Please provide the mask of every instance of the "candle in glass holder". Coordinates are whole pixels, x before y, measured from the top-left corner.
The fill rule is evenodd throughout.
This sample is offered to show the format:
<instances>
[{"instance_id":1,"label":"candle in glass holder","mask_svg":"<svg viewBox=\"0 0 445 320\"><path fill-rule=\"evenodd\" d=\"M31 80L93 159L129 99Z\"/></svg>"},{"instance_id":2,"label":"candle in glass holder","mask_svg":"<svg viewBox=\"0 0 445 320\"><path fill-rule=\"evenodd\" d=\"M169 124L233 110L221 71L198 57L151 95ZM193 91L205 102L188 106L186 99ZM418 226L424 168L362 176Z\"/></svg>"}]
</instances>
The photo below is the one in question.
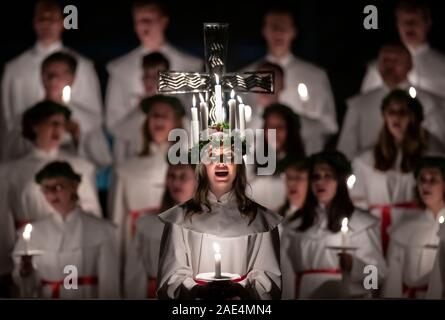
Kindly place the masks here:
<instances>
[{"instance_id":1,"label":"candle in glass holder","mask_svg":"<svg viewBox=\"0 0 445 320\"><path fill-rule=\"evenodd\" d=\"M221 258L220 247L218 243L214 242L213 245L214 252L215 266L215 279L220 279L221 277Z\"/></svg>"}]
</instances>

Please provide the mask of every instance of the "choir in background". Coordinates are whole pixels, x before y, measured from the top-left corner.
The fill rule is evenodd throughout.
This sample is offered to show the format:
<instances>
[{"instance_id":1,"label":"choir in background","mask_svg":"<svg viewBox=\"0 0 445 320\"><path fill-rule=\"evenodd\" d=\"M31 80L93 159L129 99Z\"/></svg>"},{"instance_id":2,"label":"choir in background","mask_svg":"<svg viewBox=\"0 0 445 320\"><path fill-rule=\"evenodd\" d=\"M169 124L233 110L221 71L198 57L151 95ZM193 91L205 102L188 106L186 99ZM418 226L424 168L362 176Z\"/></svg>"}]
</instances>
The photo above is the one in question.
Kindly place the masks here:
<instances>
[{"instance_id":1,"label":"choir in background","mask_svg":"<svg viewBox=\"0 0 445 320\"><path fill-rule=\"evenodd\" d=\"M269 9L264 15L262 31L268 54L242 69L248 71L274 71L275 93L245 96L252 110L247 120L247 128L276 130L276 141L263 140L270 152L275 152L277 165L274 175L258 176L255 171L261 164L246 165L247 172L236 172L236 191L219 197L210 192L204 201L213 215L195 215L188 221L183 204L196 202L203 182L203 165L171 164L167 161L170 131L177 128L190 129L190 95L167 96L157 93L157 72L171 70L202 71L204 61L180 50L167 41L165 31L170 21L166 10L159 0L137 0L132 7L134 28L141 45L107 64L108 78L104 105L93 62L63 44L63 17L61 4L54 0L38 0L35 6L33 24L36 37L35 45L5 64L1 82L0 125L0 297L85 298L191 298L206 294L192 279L196 270L183 267L191 263L201 272L213 271L214 257L204 254L215 232L227 240L220 242L222 253L238 256L222 266L242 276L238 284L256 299L366 298L445 298L445 136L445 56L430 46L427 39L432 23L430 8L419 0L399 0L394 15L400 40L382 45L375 60L370 62L359 93L349 99L343 124L339 127L331 85L324 70L294 55L290 49L299 34L292 13L284 8ZM107 205L100 206L96 177L110 167ZM250 224L224 229L224 221L238 219L240 211L250 215L249 208L256 213ZM364 286L365 267L376 266L378 288L369 289ZM69 266L76 266L77 287L75 291L65 284ZM337 150L325 150L328 140L338 134ZM247 209L233 204L245 201Z\"/></svg>"}]
</instances>

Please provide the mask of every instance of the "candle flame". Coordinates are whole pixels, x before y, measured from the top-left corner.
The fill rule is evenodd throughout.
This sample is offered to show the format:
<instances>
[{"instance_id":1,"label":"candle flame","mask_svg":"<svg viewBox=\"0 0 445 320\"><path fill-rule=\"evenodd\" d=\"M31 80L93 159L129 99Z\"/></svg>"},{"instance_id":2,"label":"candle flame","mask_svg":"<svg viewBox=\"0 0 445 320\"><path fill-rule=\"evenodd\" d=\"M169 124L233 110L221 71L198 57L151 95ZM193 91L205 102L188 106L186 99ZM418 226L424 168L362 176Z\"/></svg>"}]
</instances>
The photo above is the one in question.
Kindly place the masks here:
<instances>
[{"instance_id":1,"label":"candle flame","mask_svg":"<svg viewBox=\"0 0 445 320\"><path fill-rule=\"evenodd\" d=\"M218 243L217 242L213 242L213 249L216 254L219 254L220 252L220 247Z\"/></svg>"},{"instance_id":2,"label":"candle flame","mask_svg":"<svg viewBox=\"0 0 445 320\"><path fill-rule=\"evenodd\" d=\"M346 233L348 232L348 218L346 217L342 219L341 226L341 232L345 234Z\"/></svg>"},{"instance_id":3,"label":"candle flame","mask_svg":"<svg viewBox=\"0 0 445 320\"><path fill-rule=\"evenodd\" d=\"M216 73L215 75L215 79L216 85L219 85L219 77Z\"/></svg>"},{"instance_id":4,"label":"candle flame","mask_svg":"<svg viewBox=\"0 0 445 320\"><path fill-rule=\"evenodd\" d=\"M194 94L192 98L192 103L193 107L196 107L196 97Z\"/></svg>"},{"instance_id":5,"label":"candle flame","mask_svg":"<svg viewBox=\"0 0 445 320\"><path fill-rule=\"evenodd\" d=\"M232 89L230 94L230 98L233 99L234 99L235 95L235 91Z\"/></svg>"},{"instance_id":6,"label":"candle flame","mask_svg":"<svg viewBox=\"0 0 445 320\"><path fill-rule=\"evenodd\" d=\"M444 216L440 216L439 219L439 223L442 224L445 222L445 217Z\"/></svg>"},{"instance_id":7,"label":"candle flame","mask_svg":"<svg viewBox=\"0 0 445 320\"><path fill-rule=\"evenodd\" d=\"M416 90L415 88L411 86L409 89L409 94L413 99L416 98L417 94Z\"/></svg>"},{"instance_id":8,"label":"candle flame","mask_svg":"<svg viewBox=\"0 0 445 320\"><path fill-rule=\"evenodd\" d=\"M25 241L29 241L31 236L32 228L33 230L32 224L28 223L25 227L23 233L23 237Z\"/></svg>"},{"instance_id":9,"label":"candle flame","mask_svg":"<svg viewBox=\"0 0 445 320\"><path fill-rule=\"evenodd\" d=\"M71 87L68 85L67 85L63 88L62 95L62 99L65 104L68 104L70 102L71 98Z\"/></svg>"},{"instance_id":10,"label":"candle flame","mask_svg":"<svg viewBox=\"0 0 445 320\"><path fill-rule=\"evenodd\" d=\"M252 109L249 105L245 105L244 112L245 110L245 119L248 123L251 119L252 113Z\"/></svg>"},{"instance_id":11,"label":"candle flame","mask_svg":"<svg viewBox=\"0 0 445 320\"><path fill-rule=\"evenodd\" d=\"M302 101L307 101L309 96L308 91L308 90L307 86L303 83L299 83L297 89L299 95Z\"/></svg>"},{"instance_id":12,"label":"candle flame","mask_svg":"<svg viewBox=\"0 0 445 320\"><path fill-rule=\"evenodd\" d=\"M200 92L199 94L199 98L201 103L205 102L204 97Z\"/></svg>"},{"instance_id":13,"label":"candle flame","mask_svg":"<svg viewBox=\"0 0 445 320\"><path fill-rule=\"evenodd\" d=\"M347 181L347 185L348 189L352 189L354 186L357 180L356 176L352 174L348 177Z\"/></svg>"},{"instance_id":14,"label":"candle flame","mask_svg":"<svg viewBox=\"0 0 445 320\"><path fill-rule=\"evenodd\" d=\"M240 96L237 96L237 98L240 104L243 104L243 102Z\"/></svg>"}]
</instances>

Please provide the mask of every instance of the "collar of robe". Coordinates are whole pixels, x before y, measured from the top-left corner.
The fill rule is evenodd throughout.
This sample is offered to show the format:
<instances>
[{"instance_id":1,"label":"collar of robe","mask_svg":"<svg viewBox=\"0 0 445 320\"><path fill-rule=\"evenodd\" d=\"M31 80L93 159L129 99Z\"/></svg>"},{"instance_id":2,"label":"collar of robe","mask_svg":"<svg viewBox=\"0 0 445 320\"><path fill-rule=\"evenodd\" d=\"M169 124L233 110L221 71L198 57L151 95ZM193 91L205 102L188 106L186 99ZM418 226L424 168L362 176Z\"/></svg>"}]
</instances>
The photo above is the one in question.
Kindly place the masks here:
<instances>
[{"instance_id":1,"label":"collar of robe","mask_svg":"<svg viewBox=\"0 0 445 320\"><path fill-rule=\"evenodd\" d=\"M407 46L407 48L410 52L413 57L415 57L424 53L430 50L430 46L427 42L421 45L416 48L410 47L411 46Z\"/></svg>"},{"instance_id":2,"label":"collar of robe","mask_svg":"<svg viewBox=\"0 0 445 320\"><path fill-rule=\"evenodd\" d=\"M70 224L76 220L78 218L81 211L79 207L77 206L72 210L64 217L59 213L55 212L54 214L53 212L53 218L55 222L59 225L63 225L64 226Z\"/></svg>"},{"instance_id":3,"label":"collar of robe","mask_svg":"<svg viewBox=\"0 0 445 320\"><path fill-rule=\"evenodd\" d=\"M30 154L38 158L39 159L48 160L52 160L57 158L59 154L59 150L58 148L54 148L49 151L46 151L34 146L31 153Z\"/></svg>"},{"instance_id":4,"label":"collar of robe","mask_svg":"<svg viewBox=\"0 0 445 320\"><path fill-rule=\"evenodd\" d=\"M271 54L267 54L266 59L267 61L278 64L279 65L282 67L285 67L289 65L290 63L294 58L293 54L290 51L288 54L281 58L277 58Z\"/></svg>"},{"instance_id":5,"label":"collar of robe","mask_svg":"<svg viewBox=\"0 0 445 320\"><path fill-rule=\"evenodd\" d=\"M47 56L58 51L62 50L63 46L62 42L60 41L58 41L48 46L43 46L41 43L37 42L36 41L35 48L36 52L40 55L45 56Z\"/></svg>"},{"instance_id":6,"label":"collar of robe","mask_svg":"<svg viewBox=\"0 0 445 320\"><path fill-rule=\"evenodd\" d=\"M159 215L162 222L178 225L183 228L196 232L206 234L227 238L245 236L260 233L268 232L276 228L281 221L282 217L257 204L257 213L254 219L250 222L249 217L242 216L238 209L238 205L236 200L232 193L227 193L217 201L215 196L211 197L209 192L209 198L211 205L211 211L198 214L186 215L187 202L182 205L176 206Z\"/></svg>"}]
</instances>

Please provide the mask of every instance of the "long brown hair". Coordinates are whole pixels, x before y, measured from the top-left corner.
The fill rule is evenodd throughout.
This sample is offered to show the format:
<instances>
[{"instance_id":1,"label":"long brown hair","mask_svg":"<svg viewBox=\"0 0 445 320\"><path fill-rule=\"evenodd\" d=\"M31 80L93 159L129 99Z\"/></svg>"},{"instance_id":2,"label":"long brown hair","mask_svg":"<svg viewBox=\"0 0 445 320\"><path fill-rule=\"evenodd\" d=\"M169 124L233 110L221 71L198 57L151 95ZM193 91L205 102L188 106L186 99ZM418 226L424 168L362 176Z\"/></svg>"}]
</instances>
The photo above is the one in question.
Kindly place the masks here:
<instances>
[{"instance_id":1,"label":"long brown hair","mask_svg":"<svg viewBox=\"0 0 445 320\"><path fill-rule=\"evenodd\" d=\"M422 107L419 101L410 97L404 90L394 90L383 100L382 107L382 113L384 113L389 105L394 102L400 103L408 109L411 119L406 131L401 147L402 154L401 171L405 173L413 171L418 164L423 154L427 147L428 137L428 132L420 126L423 119ZM374 149L375 165L375 169L382 171L387 171L393 167L397 158L398 150L396 143L385 122L383 127L380 132L378 141Z\"/></svg>"},{"instance_id":2,"label":"long brown hair","mask_svg":"<svg viewBox=\"0 0 445 320\"><path fill-rule=\"evenodd\" d=\"M186 206L186 215L191 218L194 214L201 214L211 212L211 205L208 199L208 194L210 190L210 183L208 178L205 164L200 163L195 170L197 181L197 188L193 198L185 204ZM255 218L257 213L257 206L246 194L246 187L248 186L245 166L244 162L240 164L236 164L236 176L232 187L232 191L236 199L238 205L238 209L242 215L248 217L251 223Z\"/></svg>"}]
</instances>

